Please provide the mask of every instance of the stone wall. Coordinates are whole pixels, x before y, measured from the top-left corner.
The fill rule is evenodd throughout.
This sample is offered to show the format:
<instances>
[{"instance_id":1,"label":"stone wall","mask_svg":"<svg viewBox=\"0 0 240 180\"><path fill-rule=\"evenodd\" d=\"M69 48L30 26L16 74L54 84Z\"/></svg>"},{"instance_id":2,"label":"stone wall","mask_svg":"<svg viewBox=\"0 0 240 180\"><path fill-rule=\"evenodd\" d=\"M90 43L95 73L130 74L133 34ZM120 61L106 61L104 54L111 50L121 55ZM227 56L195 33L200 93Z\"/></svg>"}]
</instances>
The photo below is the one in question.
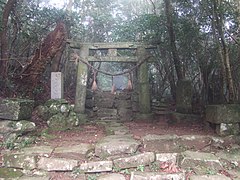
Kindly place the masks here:
<instances>
[{"instance_id":1,"label":"stone wall","mask_svg":"<svg viewBox=\"0 0 240 180\"><path fill-rule=\"evenodd\" d=\"M124 121L128 121L133 119L135 114L135 113L139 111L138 102L138 97L136 93L123 91L114 93L113 95L111 92L105 92L99 91L93 92L89 90L87 91L86 106L86 113L91 117L95 119L104 120L109 120L116 119Z\"/></svg>"}]
</instances>

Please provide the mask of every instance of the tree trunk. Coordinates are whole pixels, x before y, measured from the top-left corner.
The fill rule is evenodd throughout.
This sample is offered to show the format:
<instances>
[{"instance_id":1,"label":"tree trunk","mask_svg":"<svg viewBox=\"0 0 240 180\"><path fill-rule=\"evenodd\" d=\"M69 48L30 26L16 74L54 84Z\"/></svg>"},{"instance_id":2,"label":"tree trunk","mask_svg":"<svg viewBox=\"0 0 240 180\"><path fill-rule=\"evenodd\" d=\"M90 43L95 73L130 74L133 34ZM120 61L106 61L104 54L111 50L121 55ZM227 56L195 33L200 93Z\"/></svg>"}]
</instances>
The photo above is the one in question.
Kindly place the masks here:
<instances>
[{"instance_id":1,"label":"tree trunk","mask_svg":"<svg viewBox=\"0 0 240 180\"><path fill-rule=\"evenodd\" d=\"M235 97L233 81L230 63L229 50L229 49L225 40L223 27L224 25L223 19L222 15L223 16L220 11L221 5L222 7L221 1L215 0L213 2L213 27L217 28L216 29L215 34L215 40L218 46L219 53L221 61L222 73L223 78L223 82L225 85L227 89L228 93L227 101L230 103L234 102L235 101Z\"/></svg>"},{"instance_id":2,"label":"tree trunk","mask_svg":"<svg viewBox=\"0 0 240 180\"><path fill-rule=\"evenodd\" d=\"M178 53L175 40L175 34L173 26L173 8L170 0L165 0L165 12L167 19L167 26L168 30L169 38L171 49L172 55L174 62L175 67L178 79L179 80L183 80L185 76L183 72L183 70L182 63L178 54Z\"/></svg>"},{"instance_id":3,"label":"tree trunk","mask_svg":"<svg viewBox=\"0 0 240 180\"><path fill-rule=\"evenodd\" d=\"M2 21L2 29L0 32L0 39L1 53L0 70L0 74L3 78L7 78L7 70L9 54L8 36L7 32L8 28L8 22L11 11L13 11L18 1L19 0L8 0L3 10Z\"/></svg>"},{"instance_id":4,"label":"tree trunk","mask_svg":"<svg viewBox=\"0 0 240 180\"><path fill-rule=\"evenodd\" d=\"M50 32L40 45L39 49L37 49L33 57L28 65L16 79L19 80L16 82L21 84L18 84L25 87L24 91L30 96L32 96L32 92L39 82L42 75L45 70L48 63L50 63L51 59L55 57L57 53L61 52L65 46L66 42L67 34L65 26L66 25L62 22L58 22L56 27L55 27L54 31Z\"/></svg>"}]
</instances>

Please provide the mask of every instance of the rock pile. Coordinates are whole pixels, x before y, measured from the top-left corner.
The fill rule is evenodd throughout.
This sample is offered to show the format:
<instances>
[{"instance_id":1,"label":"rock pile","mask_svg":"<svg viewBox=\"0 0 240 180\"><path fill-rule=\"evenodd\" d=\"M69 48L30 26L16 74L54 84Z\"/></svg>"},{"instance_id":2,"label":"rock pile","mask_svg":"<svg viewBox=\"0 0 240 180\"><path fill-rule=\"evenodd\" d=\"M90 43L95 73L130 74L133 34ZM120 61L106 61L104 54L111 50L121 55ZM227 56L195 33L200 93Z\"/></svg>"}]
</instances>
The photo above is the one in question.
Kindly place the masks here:
<instances>
[{"instance_id":1,"label":"rock pile","mask_svg":"<svg viewBox=\"0 0 240 180\"><path fill-rule=\"evenodd\" d=\"M5 147L6 146L9 148L13 148L17 146L21 145L21 143L30 143L35 140L34 139L29 137L22 137L22 135L24 135L35 130L36 128L36 124L30 121L32 112L34 105L34 101L25 99L19 99L15 98L13 99L1 99L0 102L0 135L3 139Z\"/></svg>"},{"instance_id":2,"label":"rock pile","mask_svg":"<svg viewBox=\"0 0 240 180\"><path fill-rule=\"evenodd\" d=\"M62 99L56 100L50 99L52 100L45 101L47 102L43 105L36 107L35 112L36 115L43 120L47 122L49 128L55 130L63 130L70 129L77 126L82 123L86 121L85 117L77 114L73 111L74 107L74 106L69 104L66 100Z\"/></svg>"}]
</instances>

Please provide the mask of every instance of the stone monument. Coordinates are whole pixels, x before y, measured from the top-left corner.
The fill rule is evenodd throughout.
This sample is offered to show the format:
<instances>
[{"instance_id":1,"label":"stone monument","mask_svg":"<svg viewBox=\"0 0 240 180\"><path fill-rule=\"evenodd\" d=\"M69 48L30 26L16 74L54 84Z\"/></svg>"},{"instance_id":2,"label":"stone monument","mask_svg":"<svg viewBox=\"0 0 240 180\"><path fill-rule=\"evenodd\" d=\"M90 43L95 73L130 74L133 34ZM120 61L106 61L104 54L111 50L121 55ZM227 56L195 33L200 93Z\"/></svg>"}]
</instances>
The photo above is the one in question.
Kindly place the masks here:
<instances>
[{"instance_id":1,"label":"stone monument","mask_svg":"<svg viewBox=\"0 0 240 180\"><path fill-rule=\"evenodd\" d=\"M63 91L64 93L63 89L64 85L63 87L63 73L59 72L52 72L51 75L51 99L62 99L63 97Z\"/></svg>"}]
</instances>

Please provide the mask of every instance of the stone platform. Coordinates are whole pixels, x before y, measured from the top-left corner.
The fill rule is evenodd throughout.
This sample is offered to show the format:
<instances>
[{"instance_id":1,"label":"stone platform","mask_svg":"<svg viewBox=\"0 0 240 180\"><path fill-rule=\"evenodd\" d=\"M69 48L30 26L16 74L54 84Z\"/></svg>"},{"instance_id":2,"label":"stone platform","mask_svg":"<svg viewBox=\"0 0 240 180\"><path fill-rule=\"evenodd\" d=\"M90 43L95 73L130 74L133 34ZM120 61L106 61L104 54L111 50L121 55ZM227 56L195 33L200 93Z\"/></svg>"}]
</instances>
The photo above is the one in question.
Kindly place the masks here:
<instances>
[{"instance_id":1,"label":"stone platform","mask_svg":"<svg viewBox=\"0 0 240 180\"><path fill-rule=\"evenodd\" d=\"M152 179L157 180L183 180L187 179L196 180L216 180L240 179L240 153L240 148L237 144L234 149L228 149L219 151L219 147L223 147L225 143L230 139L208 136L197 136L187 135L183 136L171 135L158 135L150 134L140 139L135 139L123 124L116 121L101 121L106 128L107 135L95 144L79 144L66 147L62 146L54 147L50 145L33 146L21 149L17 151L6 151L2 152L2 159L3 163L0 169L0 179L7 179L5 178L16 179L47 180L53 178L53 173L57 174L59 173L64 175L64 179L77 179L86 180L90 179L103 180L123 180L127 179L136 180L148 180Z\"/></svg>"}]
</instances>

